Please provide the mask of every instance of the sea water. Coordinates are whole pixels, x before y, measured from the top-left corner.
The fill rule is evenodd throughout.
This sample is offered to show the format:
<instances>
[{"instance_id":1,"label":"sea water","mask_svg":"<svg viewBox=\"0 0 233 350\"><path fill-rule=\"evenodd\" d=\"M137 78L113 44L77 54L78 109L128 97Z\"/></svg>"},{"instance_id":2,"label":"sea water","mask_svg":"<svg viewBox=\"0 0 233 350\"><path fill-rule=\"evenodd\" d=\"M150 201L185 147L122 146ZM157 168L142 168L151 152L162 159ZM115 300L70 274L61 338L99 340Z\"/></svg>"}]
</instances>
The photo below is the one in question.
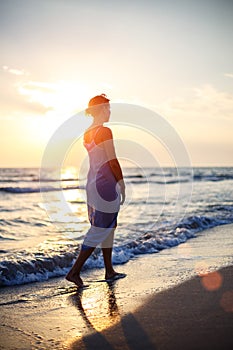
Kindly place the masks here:
<instances>
[{"instance_id":1,"label":"sea water","mask_svg":"<svg viewBox=\"0 0 233 350\"><path fill-rule=\"evenodd\" d=\"M0 286L22 284L37 281L43 281L53 277L65 275L76 258L85 234L89 227L86 205L85 186L86 177L80 179L74 168L65 168L58 174L53 169L49 169L40 178L40 168L1 168L0 173L0 243ZM200 167L192 169L158 168L123 168L126 185L126 201L120 210L113 251L113 264L122 264L142 254L156 254L163 250L183 243L199 235L205 235L205 229L233 222L233 167ZM94 253L87 261L84 268L89 269L104 267L100 247ZM210 248L212 243L210 238Z\"/></svg>"}]
</instances>

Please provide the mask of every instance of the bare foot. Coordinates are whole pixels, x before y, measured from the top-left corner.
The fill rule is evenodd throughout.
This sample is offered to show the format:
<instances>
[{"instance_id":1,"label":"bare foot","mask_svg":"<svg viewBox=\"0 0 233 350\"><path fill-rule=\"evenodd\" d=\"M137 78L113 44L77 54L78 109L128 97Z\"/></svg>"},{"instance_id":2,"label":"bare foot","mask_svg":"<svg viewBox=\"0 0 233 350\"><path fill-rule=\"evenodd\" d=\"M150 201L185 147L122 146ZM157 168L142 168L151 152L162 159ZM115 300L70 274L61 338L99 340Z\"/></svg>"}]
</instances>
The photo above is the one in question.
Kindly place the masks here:
<instances>
[{"instance_id":1,"label":"bare foot","mask_svg":"<svg viewBox=\"0 0 233 350\"><path fill-rule=\"evenodd\" d=\"M105 279L108 281L112 281L118 279L126 277L126 274L122 273L119 273L115 271L113 273L107 274L105 275Z\"/></svg>"},{"instance_id":2,"label":"bare foot","mask_svg":"<svg viewBox=\"0 0 233 350\"><path fill-rule=\"evenodd\" d=\"M75 284L79 287L83 287L83 282L79 275L77 276L75 276L70 273L69 273L66 275L66 279L70 282L71 282Z\"/></svg>"}]
</instances>

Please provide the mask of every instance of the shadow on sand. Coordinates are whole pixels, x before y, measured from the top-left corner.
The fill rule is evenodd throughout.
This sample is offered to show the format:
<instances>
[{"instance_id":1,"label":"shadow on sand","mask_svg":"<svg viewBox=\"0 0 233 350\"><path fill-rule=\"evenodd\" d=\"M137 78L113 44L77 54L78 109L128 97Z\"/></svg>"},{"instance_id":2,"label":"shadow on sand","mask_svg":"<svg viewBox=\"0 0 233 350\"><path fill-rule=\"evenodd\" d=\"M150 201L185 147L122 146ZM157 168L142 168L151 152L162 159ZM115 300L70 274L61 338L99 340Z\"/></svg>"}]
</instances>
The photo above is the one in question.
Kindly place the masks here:
<instances>
[{"instance_id":1,"label":"shadow on sand","mask_svg":"<svg viewBox=\"0 0 233 350\"><path fill-rule=\"evenodd\" d=\"M118 308L114 290L116 281L112 282L108 282L105 294L108 305L108 311L104 321L108 318L107 324L109 324L109 327L117 323L118 332L122 335L119 339L119 348L123 337L130 350L139 350L143 349L154 350L156 349L155 345L151 342L147 334L131 312L123 317L121 317ZM115 349L101 331L98 330L99 327L95 325L96 321L93 321L93 318L87 315L87 312L83 306L83 290L81 289L69 297L70 301L78 310L87 326L91 332L91 334L82 337L82 340L77 340L70 344L70 350L79 350L84 349L88 350L101 349L108 349L110 350Z\"/></svg>"}]
</instances>

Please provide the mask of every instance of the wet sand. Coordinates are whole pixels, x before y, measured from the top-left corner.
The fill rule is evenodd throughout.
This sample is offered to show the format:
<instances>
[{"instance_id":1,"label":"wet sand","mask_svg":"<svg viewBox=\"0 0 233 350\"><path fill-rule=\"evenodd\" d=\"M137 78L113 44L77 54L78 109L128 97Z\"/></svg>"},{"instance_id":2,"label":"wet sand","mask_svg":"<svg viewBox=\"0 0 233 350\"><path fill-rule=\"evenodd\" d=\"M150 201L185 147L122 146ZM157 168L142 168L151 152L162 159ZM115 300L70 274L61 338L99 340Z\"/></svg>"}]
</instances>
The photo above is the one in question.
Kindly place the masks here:
<instances>
[{"instance_id":1,"label":"wet sand","mask_svg":"<svg viewBox=\"0 0 233 350\"><path fill-rule=\"evenodd\" d=\"M155 254L142 256L116 268L118 270L127 274L126 278L110 283L103 282L103 269L83 273L86 288L79 290L63 278L58 278L43 282L4 288L0 292L1 331L0 349L98 349L233 349L233 290L232 237L233 225L227 225L208 230L204 234L177 247L165 250Z\"/></svg>"},{"instance_id":2,"label":"wet sand","mask_svg":"<svg viewBox=\"0 0 233 350\"><path fill-rule=\"evenodd\" d=\"M222 350L233 349L233 267L229 267L216 272L214 272L201 277L197 277L180 285L166 291L151 296L144 305L134 312L122 317L117 325L101 332L96 332L92 334L70 344L70 349L150 349L195 349L199 350L216 349ZM215 290L209 290L205 288L218 288ZM216 287L221 280L221 286Z\"/></svg>"}]
</instances>

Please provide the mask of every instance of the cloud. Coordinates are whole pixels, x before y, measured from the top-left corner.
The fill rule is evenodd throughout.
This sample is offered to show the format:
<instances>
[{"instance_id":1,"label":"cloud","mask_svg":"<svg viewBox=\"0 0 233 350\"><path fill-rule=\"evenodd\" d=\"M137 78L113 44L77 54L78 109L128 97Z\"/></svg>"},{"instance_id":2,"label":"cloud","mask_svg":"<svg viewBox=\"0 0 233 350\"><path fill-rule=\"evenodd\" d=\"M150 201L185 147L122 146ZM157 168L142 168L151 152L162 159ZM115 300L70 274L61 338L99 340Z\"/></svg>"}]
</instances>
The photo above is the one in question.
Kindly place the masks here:
<instances>
[{"instance_id":1,"label":"cloud","mask_svg":"<svg viewBox=\"0 0 233 350\"><path fill-rule=\"evenodd\" d=\"M25 90L23 91L29 91L27 92L34 91L41 91L47 93L54 93L56 92L57 84L52 83L42 82L29 81L21 85L21 88Z\"/></svg>"},{"instance_id":2,"label":"cloud","mask_svg":"<svg viewBox=\"0 0 233 350\"><path fill-rule=\"evenodd\" d=\"M46 107L39 103L26 100L26 99L21 96L16 92L12 90L11 92L6 95L3 94L1 97L1 106L0 115L4 117L10 117L20 115L35 115L33 114L39 115L43 115L50 110L51 110L51 107Z\"/></svg>"},{"instance_id":3,"label":"cloud","mask_svg":"<svg viewBox=\"0 0 233 350\"><path fill-rule=\"evenodd\" d=\"M29 74L22 69L10 68L9 67L4 65L3 67L2 65L2 69L7 72L11 74L20 76L24 75L28 75Z\"/></svg>"},{"instance_id":4,"label":"cloud","mask_svg":"<svg viewBox=\"0 0 233 350\"><path fill-rule=\"evenodd\" d=\"M220 120L233 120L233 94L224 91L220 91L215 88L209 84L207 84L200 87L193 88L190 92L188 96L176 98L170 100L166 102L159 106L160 110L164 113L172 116L172 114L176 116L178 115L183 116L185 115L187 119L196 118L205 118Z\"/></svg>"},{"instance_id":5,"label":"cloud","mask_svg":"<svg viewBox=\"0 0 233 350\"><path fill-rule=\"evenodd\" d=\"M55 108L55 104L54 97L56 94L56 84L52 84L44 82L27 81L22 83L17 84L17 88L20 95L21 95L25 98L31 103L35 103L39 104L45 108L53 109Z\"/></svg>"},{"instance_id":6,"label":"cloud","mask_svg":"<svg viewBox=\"0 0 233 350\"><path fill-rule=\"evenodd\" d=\"M199 144L202 149L202 152L197 152L202 160L202 153L207 156L206 145L216 145L223 151L222 159L224 158L225 150L228 146L232 151L233 141L232 143L233 117L233 94L228 92L219 90L209 84L205 84L205 85L188 90L181 96L165 101L161 104L156 106L156 111L163 115L170 122L182 139L185 145L190 146L192 150L196 148L199 149Z\"/></svg>"},{"instance_id":7,"label":"cloud","mask_svg":"<svg viewBox=\"0 0 233 350\"><path fill-rule=\"evenodd\" d=\"M98 83L97 88L91 83L87 83L81 80L77 77L73 79L67 80L50 81L33 79L32 74L27 73L25 70L14 67L10 67L5 65L0 68L0 86L2 93L0 98L1 100L0 114L5 117L6 116L19 115L23 113L27 115L35 113L47 116L53 114L62 120L73 114L85 109L87 102L92 94L96 94L96 90L105 91L106 88L111 89L111 87L106 82Z\"/></svg>"},{"instance_id":8,"label":"cloud","mask_svg":"<svg viewBox=\"0 0 233 350\"><path fill-rule=\"evenodd\" d=\"M226 77L233 78L233 74L231 73L225 73L224 76Z\"/></svg>"},{"instance_id":9,"label":"cloud","mask_svg":"<svg viewBox=\"0 0 233 350\"><path fill-rule=\"evenodd\" d=\"M82 107L83 101L87 101L90 95L89 92L89 88L84 84L80 82L74 81L61 81L63 80L52 83L51 82L35 81L28 81L18 84L18 90L21 95L25 96L28 100L32 102L36 102L46 107L54 110L57 115L70 115L74 113L78 108Z\"/></svg>"},{"instance_id":10,"label":"cloud","mask_svg":"<svg viewBox=\"0 0 233 350\"><path fill-rule=\"evenodd\" d=\"M1 118L23 115L31 115L35 114L40 115L44 115L53 114L62 119L77 112L78 108L82 110L86 107L83 105L84 101L88 101L90 94L90 88L83 83L75 81L60 81L52 82L28 80L27 74L16 69L12 69L7 66L3 66L0 72L0 86L2 93L0 98L1 100L1 104L0 112Z\"/></svg>"},{"instance_id":11,"label":"cloud","mask_svg":"<svg viewBox=\"0 0 233 350\"><path fill-rule=\"evenodd\" d=\"M19 85L24 83L27 78L27 74L16 74L15 69L13 70L7 66L3 66L0 72L0 87L1 91L0 104L0 114L1 118L11 118L15 116L17 117L20 115L44 115L47 111L51 110L51 106L46 106L38 101L34 101L30 100L25 96L21 95L18 90ZM6 72L11 74L5 74Z\"/></svg>"}]
</instances>

